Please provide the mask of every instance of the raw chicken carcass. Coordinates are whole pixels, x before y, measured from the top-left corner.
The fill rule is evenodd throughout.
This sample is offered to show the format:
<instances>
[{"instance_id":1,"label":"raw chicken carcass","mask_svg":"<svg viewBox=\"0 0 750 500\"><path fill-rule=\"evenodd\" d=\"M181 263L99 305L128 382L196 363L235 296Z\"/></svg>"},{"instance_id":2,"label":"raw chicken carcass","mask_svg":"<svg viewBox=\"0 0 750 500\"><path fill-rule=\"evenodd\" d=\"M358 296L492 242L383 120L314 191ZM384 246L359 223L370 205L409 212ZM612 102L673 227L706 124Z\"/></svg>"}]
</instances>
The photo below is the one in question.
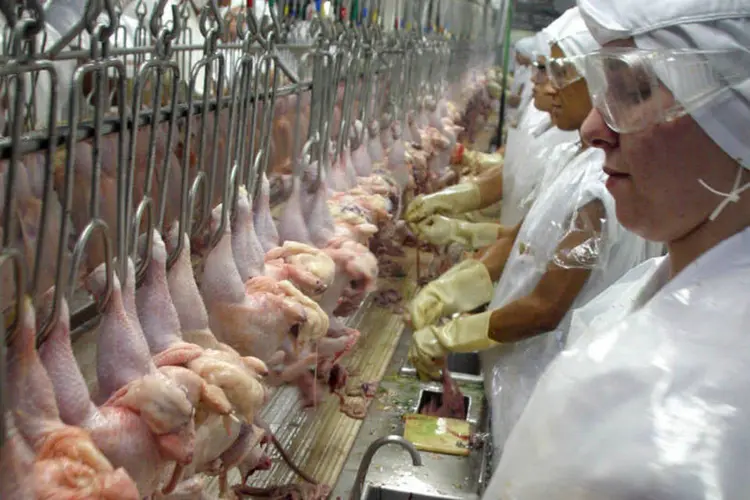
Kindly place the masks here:
<instances>
[{"instance_id":1,"label":"raw chicken carcass","mask_svg":"<svg viewBox=\"0 0 750 500\"><path fill-rule=\"evenodd\" d=\"M168 285L173 304L178 315L182 335L184 340L207 349L221 350L235 355L240 358L239 354L232 348L218 341L210 330L207 310L199 291L193 271L190 255L190 242L187 234L182 234L183 245L175 263L167 274ZM168 242L170 250L175 249L181 234L176 223L169 232Z\"/></svg>"},{"instance_id":2,"label":"raw chicken carcass","mask_svg":"<svg viewBox=\"0 0 750 500\"><path fill-rule=\"evenodd\" d=\"M194 445L192 414L193 409L183 391L159 372L149 370L146 375L124 387L129 392L120 397L114 397L99 408L91 401L86 383L79 369L71 348L68 309L64 300L59 308L60 314L50 336L40 349L40 355L53 383L61 418L67 424L80 426L89 432L95 444L116 467L123 467L134 480L142 497L152 494L167 480L174 463L187 464L192 460ZM114 275L110 305L103 316L117 316L120 322L110 321L111 331L100 330L100 336L111 336L122 339L119 349L110 355L116 359L122 359L125 366L137 348L129 344L129 340L134 336L122 303L119 281ZM49 309L52 294L48 293L46 297ZM98 346L100 350L106 342Z\"/></svg>"},{"instance_id":3,"label":"raw chicken carcass","mask_svg":"<svg viewBox=\"0 0 750 500\"><path fill-rule=\"evenodd\" d=\"M259 191L259 195L253 200L253 214L256 234L262 245L264 250L267 251L279 245L279 236L271 213L270 204L270 183L267 177L264 173L261 179L261 187Z\"/></svg>"},{"instance_id":4,"label":"raw chicken carcass","mask_svg":"<svg viewBox=\"0 0 750 500\"><path fill-rule=\"evenodd\" d=\"M280 217L278 230L279 240L282 243L290 241L307 244L312 242L311 236L306 226L301 197L302 184L300 178L294 177L292 183L292 189L289 197L286 202L282 216ZM272 249L266 248L267 253Z\"/></svg>"},{"instance_id":5,"label":"raw chicken carcass","mask_svg":"<svg viewBox=\"0 0 750 500\"><path fill-rule=\"evenodd\" d=\"M329 174L327 180L329 188L335 191L345 191L353 187L356 182L356 175L354 180L349 171L347 163L347 159L342 152L342 154L337 156L331 163L328 170ZM351 164L351 160L349 156L348 163Z\"/></svg>"},{"instance_id":6,"label":"raw chicken carcass","mask_svg":"<svg viewBox=\"0 0 750 500\"><path fill-rule=\"evenodd\" d=\"M306 165L303 180L303 184L304 190L300 193L305 195L301 201L303 209L304 219L304 223L308 230L312 243L319 248L323 248L327 243L335 234L335 224L327 204L329 194L324 178L324 171L320 172L321 177L320 182L317 182L318 177L317 166L316 162ZM316 189L312 189L314 185Z\"/></svg>"},{"instance_id":7,"label":"raw chicken carcass","mask_svg":"<svg viewBox=\"0 0 750 500\"><path fill-rule=\"evenodd\" d=\"M317 297L326 291L333 281L335 273L335 265L333 261L326 253L321 250L306 244L294 241L285 241L283 245L270 250L266 255L266 275L273 277L279 281L289 280L303 293L309 297Z\"/></svg>"},{"instance_id":8,"label":"raw chicken carcass","mask_svg":"<svg viewBox=\"0 0 750 500\"><path fill-rule=\"evenodd\" d=\"M397 138L393 143L393 147L388 152L387 164L386 168L390 171L402 190L406 188L410 183L410 173L407 165L405 156L406 152L405 149L406 143L400 137L401 128L399 122L394 122L392 134Z\"/></svg>"},{"instance_id":9,"label":"raw chicken carcass","mask_svg":"<svg viewBox=\"0 0 750 500\"><path fill-rule=\"evenodd\" d=\"M147 420L155 432L164 433L171 433L191 425L193 408L182 390L158 372L151 358L147 342L140 331L134 327L126 309L119 280L113 273L112 280L112 291L98 329L97 360L97 376L100 398L111 404L120 404L138 410L143 418ZM101 264L86 278L86 285L93 296L99 299L103 298L106 287L106 264Z\"/></svg>"},{"instance_id":10,"label":"raw chicken carcass","mask_svg":"<svg viewBox=\"0 0 750 500\"><path fill-rule=\"evenodd\" d=\"M298 349L305 349L316 345L318 341L324 337L329 327L328 317L319 304L305 295L290 282L285 280L279 281L269 277L259 277L247 281L245 285L247 294L252 295L256 293L271 293L297 303L304 309L306 321L299 325L295 333L295 344Z\"/></svg>"},{"instance_id":11,"label":"raw chicken carcass","mask_svg":"<svg viewBox=\"0 0 750 500\"><path fill-rule=\"evenodd\" d=\"M38 288L32 292L39 293L45 291L54 284L57 267L57 259L63 211L56 193L52 189L44 202L44 176L46 169L44 154L39 153L23 157L24 164L17 164L15 187L16 209L24 251L29 269L35 269L37 246L41 246ZM68 268L70 257L67 249L63 248L63 270ZM41 234L41 218L46 209L45 233Z\"/></svg>"},{"instance_id":12,"label":"raw chicken carcass","mask_svg":"<svg viewBox=\"0 0 750 500\"><path fill-rule=\"evenodd\" d=\"M61 421L51 381L41 362L35 347L36 341L35 316L29 299L25 299L19 320L17 333L11 340L8 350L7 385L12 418L4 416L10 424L12 447L16 449L15 464L21 474L31 475L31 481L25 487L33 489L35 498L83 498L115 500L135 500L139 498L135 483L122 468L115 469L86 431L78 427L66 425ZM24 444L28 446L28 452L22 450Z\"/></svg>"},{"instance_id":13,"label":"raw chicken carcass","mask_svg":"<svg viewBox=\"0 0 750 500\"><path fill-rule=\"evenodd\" d=\"M328 244L324 250L332 257L337 266L345 272L349 279L348 283L339 300L338 305L333 312L335 315L344 316L352 313L361 303L367 293L375 289L378 267L377 260L367 247L345 238L334 238Z\"/></svg>"},{"instance_id":14,"label":"raw chicken carcass","mask_svg":"<svg viewBox=\"0 0 750 500\"><path fill-rule=\"evenodd\" d=\"M19 499L25 500L35 498L34 491L34 479L32 471L34 466L34 452L16 430L11 412L6 410L0 417L4 419L4 442L0 449L0 498Z\"/></svg>"},{"instance_id":15,"label":"raw chicken carcass","mask_svg":"<svg viewBox=\"0 0 750 500\"><path fill-rule=\"evenodd\" d=\"M366 144L367 150L374 168L379 164L384 164L386 157L380 138L380 132L378 123L374 120L368 128L369 136Z\"/></svg>"},{"instance_id":16,"label":"raw chicken carcass","mask_svg":"<svg viewBox=\"0 0 750 500\"><path fill-rule=\"evenodd\" d=\"M242 280L245 281L251 277L260 276L265 273L264 255L265 251L255 232L252 209L248 193L244 186L239 186L235 210L235 217L232 223L232 246L234 259Z\"/></svg>"},{"instance_id":17,"label":"raw chicken carcass","mask_svg":"<svg viewBox=\"0 0 750 500\"><path fill-rule=\"evenodd\" d=\"M368 135L361 121L355 121L353 130L357 137L361 137L361 140L356 148L352 151L351 156L353 165L356 172L359 177L369 177L372 173L373 165L367 149Z\"/></svg>"},{"instance_id":18,"label":"raw chicken carcass","mask_svg":"<svg viewBox=\"0 0 750 500\"><path fill-rule=\"evenodd\" d=\"M231 236L227 223L224 232L216 245L205 258L205 266L200 289L208 311L210 329L218 339L235 349L241 354L254 356L266 362L275 353L286 338L307 321L305 311L298 303L268 292L261 292L248 295L241 279L233 258ZM219 204L213 211L210 227L212 235L219 228L222 208Z\"/></svg>"},{"instance_id":19,"label":"raw chicken carcass","mask_svg":"<svg viewBox=\"0 0 750 500\"><path fill-rule=\"evenodd\" d=\"M216 357L242 363L254 374L263 375L267 369L264 363L259 359L248 356L242 357L231 347L218 341L209 328L208 314L194 277L190 256L190 248L188 236L184 233L182 249L174 265L168 272L167 278L171 297L179 318L183 340L200 346L207 350L218 351L212 353L212 357ZM179 235L179 230L176 225L170 230L169 237L170 246L175 249Z\"/></svg>"},{"instance_id":20,"label":"raw chicken carcass","mask_svg":"<svg viewBox=\"0 0 750 500\"><path fill-rule=\"evenodd\" d=\"M170 296L166 273L167 252L159 233L154 231L152 253L143 284L136 293L137 314L156 364L162 372L171 374L174 380L181 380L187 394L195 394L199 397L205 411L226 415L234 410L248 422L252 422L267 396L257 374L249 368L258 364L262 365L261 374L265 375L267 371L259 359L247 363L223 351L204 349L198 345L184 342L181 335L179 318Z\"/></svg>"}]
</instances>

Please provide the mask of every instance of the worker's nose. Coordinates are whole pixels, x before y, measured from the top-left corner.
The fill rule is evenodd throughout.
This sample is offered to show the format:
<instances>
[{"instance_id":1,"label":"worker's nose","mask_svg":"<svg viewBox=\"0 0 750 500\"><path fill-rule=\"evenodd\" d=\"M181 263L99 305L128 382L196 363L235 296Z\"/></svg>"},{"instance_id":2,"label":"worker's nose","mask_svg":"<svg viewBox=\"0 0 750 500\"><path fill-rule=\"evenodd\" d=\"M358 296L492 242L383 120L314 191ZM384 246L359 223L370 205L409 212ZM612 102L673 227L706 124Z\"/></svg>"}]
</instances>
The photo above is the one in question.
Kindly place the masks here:
<instances>
[{"instance_id":1,"label":"worker's nose","mask_svg":"<svg viewBox=\"0 0 750 500\"><path fill-rule=\"evenodd\" d=\"M588 115L580 129L581 138L587 144L591 146L606 150L617 147L619 140L619 135L606 124L600 112L594 107Z\"/></svg>"}]
</instances>

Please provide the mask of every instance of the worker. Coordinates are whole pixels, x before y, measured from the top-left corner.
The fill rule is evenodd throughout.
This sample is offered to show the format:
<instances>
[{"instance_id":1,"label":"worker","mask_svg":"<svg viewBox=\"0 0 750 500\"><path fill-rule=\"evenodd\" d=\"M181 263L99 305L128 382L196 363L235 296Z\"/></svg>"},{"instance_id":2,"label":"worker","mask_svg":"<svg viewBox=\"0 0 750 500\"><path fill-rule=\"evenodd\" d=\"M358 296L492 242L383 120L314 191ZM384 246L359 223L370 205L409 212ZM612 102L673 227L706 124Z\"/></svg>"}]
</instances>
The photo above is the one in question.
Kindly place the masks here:
<instances>
[{"instance_id":1,"label":"worker","mask_svg":"<svg viewBox=\"0 0 750 500\"><path fill-rule=\"evenodd\" d=\"M613 199L605 187L602 151L579 143L572 148L566 143L555 150L560 160L548 169L547 175L554 177L538 196L522 224L502 235L499 244L479 259L464 261L421 290L408 307L415 327L408 357L421 377L435 379L440 376L440 363L449 352L481 352L483 370L486 375L485 388L492 405L494 446L499 450L526 402L528 396L543 368L561 349L560 343L569 322L571 309L584 304L648 257L645 240L625 230L615 219ZM553 121L559 129L578 130L592 106L585 81L570 72L552 80L555 87ZM584 54L598 47L577 13L570 16L551 48L552 58ZM462 316L438 325L438 319L471 310L488 302L488 311Z\"/></svg>"},{"instance_id":2,"label":"worker","mask_svg":"<svg viewBox=\"0 0 750 500\"><path fill-rule=\"evenodd\" d=\"M577 130L566 130L552 126L550 113L553 109L552 97L554 90L546 75L544 64L537 63L532 73L533 83L533 109L526 112L519 128L509 131L508 144L503 167L490 170L473 182L464 182L429 195L420 195L407 207L405 218L412 226L420 239L437 244L456 242L473 249L484 247L493 243L508 231L491 222L474 223L475 219L463 215L483 209L502 201L499 223L509 227L516 226L528 210L535 195L539 190L535 188L542 178L545 166L550 163L549 155L553 148L564 143L573 143L579 139ZM569 10L542 31L538 38L545 45L549 46L549 41L557 38L559 30L568 23ZM544 62L548 49L536 60ZM457 220L460 216L470 220L466 221Z\"/></svg>"},{"instance_id":3,"label":"worker","mask_svg":"<svg viewBox=\"0 0 750 500\"><path fill-rule=\"evenodd\" d=\"M522 109L524 101L527 105L530 100L526 96L530 96L530 90L528 84L531 72L531 64L532 50L536 43L533 36L523 38L519 40L514 44L515 60L515 65L513 73L513 85L510 89L510 94L508 98L507 105L511 108Z\"/></svg>"},{"instance_id":4,"label":"worker","mask_svg":"<svg viewBox=\"0 0 750 500\"><path fill-rule=\"evenodd\" d=\"M615 201L617 218L625 227L647 239L667 244L667 255L633 270L615 285L621 294L587 331L575 332L575 341L547 369L511 435L499 465L484 495L486 499L535 500L594 498L622 499L747 499L750 483L746 468L750 438L750 335L750 171L750 4L746 1L720 1L578 0L582 16L603 48L579 61L595 106L581 129L584 141L606 154L607 187Z\"/></svg>"}]
</instances>

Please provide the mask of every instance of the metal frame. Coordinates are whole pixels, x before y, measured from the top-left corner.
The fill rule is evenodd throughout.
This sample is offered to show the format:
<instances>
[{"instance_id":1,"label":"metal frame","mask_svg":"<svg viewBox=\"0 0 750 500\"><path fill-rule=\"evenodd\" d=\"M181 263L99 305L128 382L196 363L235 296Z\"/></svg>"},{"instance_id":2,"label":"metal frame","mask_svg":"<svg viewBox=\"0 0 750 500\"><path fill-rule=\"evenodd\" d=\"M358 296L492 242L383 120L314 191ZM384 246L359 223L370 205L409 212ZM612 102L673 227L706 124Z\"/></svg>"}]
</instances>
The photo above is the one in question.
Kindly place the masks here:
<instances>
[{"instance_id":1,"label":"metal frame","mask_svg":"<svg viewBox=\"0 0 750 500\"><path fill-rule=\"evenodd\" d=\"M186 0L167 5L167 0L158 0L149 13L146 1L80 0L84 13L65 34L51 31L39 0L0 0L3 44L0 48L0 172L2 176L0 272L4 284L2 307L9 336L16 330L13 323L26 294L35 300L54 285L53 307L39 321L38 344L43 343L58 317L62 297L71 304L71 325L75 334L91 327L108 301L115 273L124 285L128 258L134 258L138 283L146 270L141 251L151 249L152 228L165 232L175 222L193 238L202 237L213 246L231 215L240 183L253 194L270 165L273 123L277 99L309 93L313 102L309 130L300 130L300 105L296 105L292 164L299 167L299 155L310 152L320 158L318 182L326 175L332 143L338 153L352 139L356 119L366 124L387 115L402 121L450 88L458 88L471 62L495 56L499 15L489 15L489 2L461 0L359 0L357 12L347 19L318 12L310 19L303 19L298 1L282 1L259 19L251 9L222 14L215 0L211 0L197 14ZM81 274L92 269L96 255L107 267L107 289L97 304L80 288ZM338 85L343 85L343 119L335 138L331 136ZM206 235L211 208L220 202L223 208L222 227ZM180 185L169 186L172 154L177 158ZM134 7L135 29L123 23L123 9ZM180 237L178 247L170 250L168 266L173 264L184 242ZM178 198L178 216L168 221L167 213ZM33 222L36 233L29 235L27 215L39 215ZM399 27L386 26L386 19L399 20ZM0 365L0 407L4 373ZM25 213L31 200L38 211ZM352 0L340 2L351 11ZM145 234L145 248L137 245Z\"/></svg>"}]
</instances>

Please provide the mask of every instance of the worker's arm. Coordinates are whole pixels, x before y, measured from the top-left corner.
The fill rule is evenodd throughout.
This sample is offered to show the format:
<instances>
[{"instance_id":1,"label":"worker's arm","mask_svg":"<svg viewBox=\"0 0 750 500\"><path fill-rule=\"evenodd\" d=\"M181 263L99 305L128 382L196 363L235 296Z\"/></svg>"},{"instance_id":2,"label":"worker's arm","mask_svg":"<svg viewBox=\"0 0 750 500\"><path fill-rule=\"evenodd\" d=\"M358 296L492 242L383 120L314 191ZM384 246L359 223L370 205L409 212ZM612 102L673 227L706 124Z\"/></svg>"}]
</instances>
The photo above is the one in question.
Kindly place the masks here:
<instances>
[{"instance_id":1,"label":"worker's arm","mask_svg":"<svg viewBox=\"0 0 750 500\"><path fill-rule=\"evenodd\" d=\"M499 224L490 222L471 222L452 218L440 215L433 215L416 224L412 224L412 228L419 239L438 245L447 245L451 243L457 243L468 249L475 249L484 248L494 244L500 239L506 238L513 230Z\"/></svg>"},{"instance_id":2,"label":"worker's arm","mask_svg":"<svg viewBox=\"0 0 750 500\"><path fill-rule=\"evenodd\" d=\"M494 341L503 343L519 341L554 329L566 314L588 279L597 256L589 256L594 262L577 262L567 264L560 262L584 246L597 239L601 233L604 210L602 203L597 199L584 206L575 216L574 231L565 236L556 249L556 255L561 257L550 262L544 275L530 294L493 311L490 318L489 337Z\"/></svg>"},{"instance_id":3,"label":"worker's arm","mask_svg":"<svg viewBox=\"0 0 750 500\"><path fill-rule=\"evenodd\" d=\"M490 206L502 200L503 194L503 168L495 167L485 172L479 176L477 182L479 189L480 197L480 205L477 209L482 209Z\"/></svg>"},{"instance_id":4,"label":"worker's arm","mask_svg":"<svg viewBox=\"0 0 750 500\"><path fill-rule=\"evenodd\" d=\"M554 329L572 305L588 278L598 256L584 252L590 262L580 261L578 249L599 237L604 210L602 204L597 200L587 205L574 216L576 230L564 237L556 250L562 259L570 262L561 266L555 258L549 265L547 271L533 291L528 295L498 309L460 317L439 326L426 326L414 332L408 357L421 378L435 378L439 376L441 359L450 352L471 352L489 349L500 344L519 341ZM502 252L499 244L496 252Z\"/></svg>"},{"instance_id":5,"label":"worker's arm","mask_svg":"<svg viewBox=\"0 0 750 500\"><path fill-rule=\"evenodd\" d=\"M498 235L501 239L489 247L487 252L479 259L468 259L458 264L424 287L408 305L408 321L417 329L433 324L441 318L459 312L468 312L490 301L494 289L493 284L499 277L506 262L520 225L510 228L499 226L502 230Z\"/></svg>"},{"instance_id":6,"label":"worker's arm","mask_svg":"<svg viewBox=\"0 0 750 500\"><path fill-rule=\"evenodd\" d=\"M503 182L502 177L502 168L495 167L477 177L477 181L460 183L431 194L417 196L407 207L404 217L408 222L419 223L432 215L439 214L452 216L488 207L502 199Z\"/></svg>"},{"instance_id":7,"label":"worker's arm","mask_svg":"<svg viewBox=\"0 0 750 500\"><path fill-rule=\"evenodd\" d=\"M480 257L479 260L487 269L492 280L497 281L501 276L521 226L521 222L514 227L499 226L498 239L495 243L487 248Z\"/></svg>"}]
</instances>

